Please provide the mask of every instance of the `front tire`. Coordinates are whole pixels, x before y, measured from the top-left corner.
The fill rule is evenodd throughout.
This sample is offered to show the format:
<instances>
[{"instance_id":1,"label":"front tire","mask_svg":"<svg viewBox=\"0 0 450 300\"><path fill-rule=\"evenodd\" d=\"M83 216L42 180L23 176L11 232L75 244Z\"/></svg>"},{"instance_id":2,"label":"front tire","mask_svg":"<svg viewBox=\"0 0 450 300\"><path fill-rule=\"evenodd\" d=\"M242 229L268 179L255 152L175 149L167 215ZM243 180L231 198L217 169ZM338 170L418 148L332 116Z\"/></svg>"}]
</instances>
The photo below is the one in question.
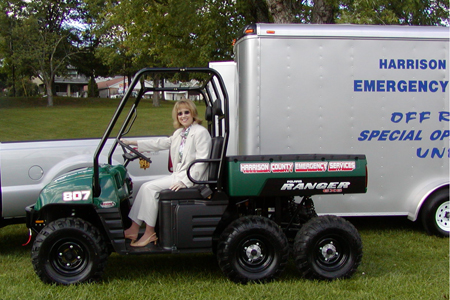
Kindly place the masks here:
<instances>
[{"instance_id":1,"label":"front tire","mask_svg":"<svg viewBox=\"0 0 450 300\"><path fill-rule=\"evenodd\" d=\"M289 257L289 248L288 241L285 235L276 223L266 218L258 216L251 216L238 219L229 225L222 234L218 244L217 256L219 265L226 276L233 281L238 283L257 282L267 282L278 278L285 268Z\"/></svg>"},{"instance_id":2,"label":"front tire","mask_svg":"<svg viewBox=\"0 0 450 300\"><path fill-rule=\"evenodd\" d=\"M312 219L303 225L296 235L294 245L294 254L296 266L302 276L309 279L330 280L341 278L349 278L355 273L362 260L362 242L359 234L355 227L349 222L342 218L335 216L321 216Z\"/></svg>"},{"instance_id":3,"label":"front tire","mask_svg":"<svg viewBox=\"0 0 450 300\"><path fill-rule=\"evenodd\" d=\"M449 189L442 189L431 196L425 203L421 211L420 215L423 226L429 235L434 235L442 237L449 237L450 227L450 214Z\"/></svg>"},{"instance_id":4,"label":"front tire","mask_svg":"<svg viewBox=\"0 0 450 300\"><path fill-rule=\"evenodd\" d=\"M40 231L33 245L31 256L35 272L44 283L53 283L67 285L87 282L98 281L101 277L107 261L108 255L108 249L98 229L88 222L78 218L66 218L53 221Z\"/></svg>"}]
</instances>

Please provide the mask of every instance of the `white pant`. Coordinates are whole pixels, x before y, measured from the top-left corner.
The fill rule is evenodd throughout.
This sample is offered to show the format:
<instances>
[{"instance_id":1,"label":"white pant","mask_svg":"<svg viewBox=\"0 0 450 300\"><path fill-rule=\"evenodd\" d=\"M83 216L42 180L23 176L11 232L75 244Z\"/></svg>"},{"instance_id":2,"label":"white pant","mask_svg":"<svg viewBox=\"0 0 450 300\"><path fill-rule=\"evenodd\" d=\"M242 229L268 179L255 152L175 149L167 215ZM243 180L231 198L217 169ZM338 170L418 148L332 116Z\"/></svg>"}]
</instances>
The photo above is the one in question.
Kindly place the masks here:
<instances>
[{"instance_id":1,"label":"white pant","mask_svg":"<svg viewBox=\"0 0 450 300\"><path fill-rule=\"evenodd\" d=\"M171 185L177 181L177 177L175 173L172 175L144 183L140 188L137 194L129 214L129 218L140 226L144 221L147 225L155 227L156 222L158 214L159 191L170 188Z\"/></svg>"}]
</instances>

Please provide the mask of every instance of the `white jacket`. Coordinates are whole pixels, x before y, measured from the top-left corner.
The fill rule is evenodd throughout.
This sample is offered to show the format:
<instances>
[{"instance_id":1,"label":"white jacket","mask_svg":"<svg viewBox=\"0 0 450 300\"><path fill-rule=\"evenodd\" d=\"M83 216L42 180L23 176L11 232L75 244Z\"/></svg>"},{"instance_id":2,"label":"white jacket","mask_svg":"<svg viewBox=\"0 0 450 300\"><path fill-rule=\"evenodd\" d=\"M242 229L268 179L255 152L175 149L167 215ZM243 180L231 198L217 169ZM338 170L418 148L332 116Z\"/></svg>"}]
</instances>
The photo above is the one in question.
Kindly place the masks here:
<instances>
[{"instance_id":1,"label":"white jacket","mask_svg":"<svg viewBox=\"0 0 450 300\"><path fill-rule=\"evenodd\" d=\"M181 161L179 161L179 149L181 141L181 133L183 128L178 129L169 137L163 137L155 139L138 141L138 152L154 152L156 151L170 149L172 163L174 171L173 175L176 176L178 181L182 181L187 187L191 187L194 185L187 176L187 168L191 162L197 159L205 159L209 158L211 146L211 138L209 133L205 127L193 123L186 140ZM207 180L207 164L203 163L196 163L191 169L190 173L191 177L197 180Z\"/></svg>"}]
</instances>

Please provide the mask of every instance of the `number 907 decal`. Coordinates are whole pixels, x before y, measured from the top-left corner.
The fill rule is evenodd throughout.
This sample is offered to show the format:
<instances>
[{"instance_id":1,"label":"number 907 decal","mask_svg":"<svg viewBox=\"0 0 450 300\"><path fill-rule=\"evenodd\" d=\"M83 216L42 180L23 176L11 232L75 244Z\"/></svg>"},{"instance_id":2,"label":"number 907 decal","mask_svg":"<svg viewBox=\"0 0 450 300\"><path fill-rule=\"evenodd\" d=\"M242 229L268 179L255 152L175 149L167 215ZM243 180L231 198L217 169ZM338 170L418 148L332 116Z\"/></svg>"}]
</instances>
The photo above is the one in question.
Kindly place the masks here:
<instances>
[{"instance_id":1,"label":"number 907 decal","mask_svg":"<svg viewBox=\"0 0 450 300\"><path fill-rule=\"evenodd\" d=\"M89 190L83 190L81 191L71 191L63 192L63 201L74 201L89 200L90 195L91 191Z\"/></svg>"}]
</instances>

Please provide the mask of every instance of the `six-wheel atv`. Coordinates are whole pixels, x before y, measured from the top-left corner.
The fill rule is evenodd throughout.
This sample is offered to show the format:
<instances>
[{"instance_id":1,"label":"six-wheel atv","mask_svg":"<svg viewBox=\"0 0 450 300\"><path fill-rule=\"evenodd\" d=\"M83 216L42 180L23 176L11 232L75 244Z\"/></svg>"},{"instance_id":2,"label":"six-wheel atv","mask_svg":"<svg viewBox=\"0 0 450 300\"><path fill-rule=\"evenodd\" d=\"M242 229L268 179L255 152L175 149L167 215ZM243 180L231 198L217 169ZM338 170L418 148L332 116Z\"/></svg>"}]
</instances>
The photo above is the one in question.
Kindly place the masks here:
<instances>
[{"instance_id":1,"label":"six-wheel atv","mask_svg":"<svg viewBox=\"0 0 450 300\"><path fill-rule=\"evenodd\" d=\"M277 278L284 269L291 253L302 276L317 279L348 278L355 272L362 259L362 242L357 230L347 220L334 216L317 216L311 197L316 194L366 193L367 179L366 157L361 155L287 154L236 155L227 157L227 146L230 133L229 129L228 96L222 78L215 70L207 68L183 69L144 69L138 72L127 92L121 101L104 134L93 159L93 167L82 169L60 176L43 189L35 205L27 207L27 226L37 233L32 250L32 262L37 275L46 283L72 284L100 280L109 255L113 251L122 254L166 254L214 252L221 270L234 282L264 282ZM191 95L198 95L206 105L206 121L212 140L210 159L194 161L192 165L198 163L208 163L209 179L201 182L190 179L197 185L179 191L163 190L160 195L157 231L160 243L140 248L130 247L130 241L124 238L124 231L130 224L128 213L132 204L133 182L127 172L127 165L136 158L149 162L150 158L119 141L129 132L136 119L139 104L145 95L163 91L187 91ZM99 155L115 129L115 141L106 164L99 164ZM184 81L175 87L166 84L163 88L148 81L154 78L161 78ZM113 165L112 156L118 145L123 149L124 164ZM140 91L136 98L131 99L132 92L140 82Z\"/></svg>"}]
</instances>

